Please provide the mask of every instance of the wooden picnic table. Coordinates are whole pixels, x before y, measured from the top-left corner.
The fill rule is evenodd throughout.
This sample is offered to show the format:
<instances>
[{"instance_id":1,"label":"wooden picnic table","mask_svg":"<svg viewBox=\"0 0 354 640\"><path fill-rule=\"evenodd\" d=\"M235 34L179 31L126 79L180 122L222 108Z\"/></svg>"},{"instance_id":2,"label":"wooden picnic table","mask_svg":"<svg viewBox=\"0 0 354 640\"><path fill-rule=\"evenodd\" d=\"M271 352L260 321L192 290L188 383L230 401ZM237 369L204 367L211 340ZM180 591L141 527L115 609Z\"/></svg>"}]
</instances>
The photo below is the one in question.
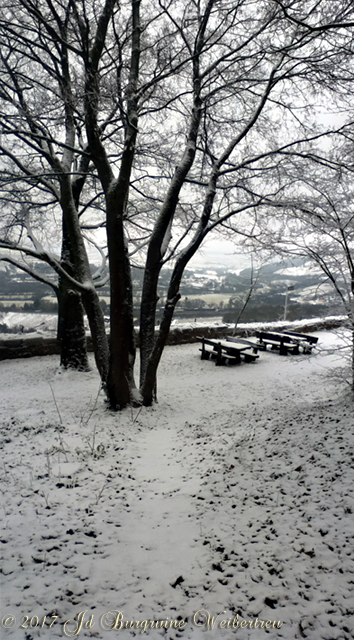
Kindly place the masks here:
<instances>
[{"instance_id":1,"label":"wooden picnic table","mask_svg":"<svg viewBox=\"0 0 354 640\"><path fill-rule=\"evenodd\" d=\"M297 341L302 347L304 353L311 353L313 345L317 344L318 340L317 336L284 330L283 333L288 336L295 341Z\"/></svg>"},{"instance_id":2,"label":"wooden picnic table","mask_svg":"<svg viewBox=\"0 0 354 640\"><path fill-rule=\"evenodd\" d=\"M259 348L266 349L267 345L270 345L273 350L278 349L281 355L287 355L287 353L300 354L300 348L302 352L307 354L311 353L313 346L317 343L318 339L317 337L295 332L285 331L280 332L274 331L258 331L256 334L259 341Z\"/></svg>"},{"instance_id":3,"label":"wooden picnic table","mask_svg":"<svg viewBox=\"0 0 354 640\"><path fill-rule=\"evenodd\" d=\"M239 364L242 356L246 362L254 361L259 357L252 352L252 346L249 344L242 341L236 342L233 340L197 338L202 342L201 359L207 359L211 358L216 360L216 365L219 366L227 363L232 364Z\"/></svg>"},{"instance_id":4,"label":"wooden picnic table","mask_svg":"<svg viewBox=\"0 0 354 640\"><path fill-rule=\"evenodd\" d=\"M291 337L283 333L275 331L260 331L256 333L259 340L259 348L266 349L267 345L270 345L272 350L279 350L280 355L287 355L289 351L294 354L299 354L299 342Z\"/></svg>"}]
</instances>

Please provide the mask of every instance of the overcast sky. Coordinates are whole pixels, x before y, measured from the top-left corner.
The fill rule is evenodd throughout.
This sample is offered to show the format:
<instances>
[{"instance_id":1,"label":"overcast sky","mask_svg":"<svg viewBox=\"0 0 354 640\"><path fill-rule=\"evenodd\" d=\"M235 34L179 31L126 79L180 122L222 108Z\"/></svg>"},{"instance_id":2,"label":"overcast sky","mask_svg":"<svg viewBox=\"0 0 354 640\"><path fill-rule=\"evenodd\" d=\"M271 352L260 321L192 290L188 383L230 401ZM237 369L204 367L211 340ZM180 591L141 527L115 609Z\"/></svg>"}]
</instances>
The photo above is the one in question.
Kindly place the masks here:
<instances>
[{"instance_id":1,"label":"overcast sky","mask_svg":"<svg viewBox=\"0 0 354 640\"><path fill-rule=\"evenodd\" d=\"M229 268L241 269L250 266L250 258L246 255L238 254L235 246L232 242L222 239L209 239L203 243L202 247L190 262L187 267L187 269L195 267L206 267L225 266Z\"/></svg>"}]
</instances>

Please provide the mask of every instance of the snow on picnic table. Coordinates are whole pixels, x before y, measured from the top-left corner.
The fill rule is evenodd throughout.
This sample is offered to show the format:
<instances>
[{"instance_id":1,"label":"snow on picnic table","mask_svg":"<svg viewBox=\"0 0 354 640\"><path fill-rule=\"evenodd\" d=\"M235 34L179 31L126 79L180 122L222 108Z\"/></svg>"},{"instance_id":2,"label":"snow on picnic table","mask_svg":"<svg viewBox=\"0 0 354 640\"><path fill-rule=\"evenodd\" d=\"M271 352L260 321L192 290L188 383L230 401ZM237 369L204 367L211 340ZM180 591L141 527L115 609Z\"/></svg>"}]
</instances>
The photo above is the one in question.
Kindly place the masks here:
<instances>
[{"instance_id":1,"label":"snow on picnic table","mask_svg":"<svg viewBox=\"0 0 354 640\"><path fill-rule=\"evenodd\" d=\"M87 373L61 372L56 356L2 362L0 368L0 411L3 435L1 477L3 509L0 637L15 640L70 638L140 637L194 640L273 638L336 640L354 638L354 535L353 516L354 458L353 409L340 384L326 374L338 364L338 356L323 352L313 356L281 356L271 352L261 353L259 361L234 367L215 367L212 361L200 361L199 344L166 347L159 375L159 403L152 408L132 409L114 415L106 410L95 370ZM335 343L334 334L321 332L319 346ZM116 629L108 633L115 619Z\"/></svg>"}]
</instances>

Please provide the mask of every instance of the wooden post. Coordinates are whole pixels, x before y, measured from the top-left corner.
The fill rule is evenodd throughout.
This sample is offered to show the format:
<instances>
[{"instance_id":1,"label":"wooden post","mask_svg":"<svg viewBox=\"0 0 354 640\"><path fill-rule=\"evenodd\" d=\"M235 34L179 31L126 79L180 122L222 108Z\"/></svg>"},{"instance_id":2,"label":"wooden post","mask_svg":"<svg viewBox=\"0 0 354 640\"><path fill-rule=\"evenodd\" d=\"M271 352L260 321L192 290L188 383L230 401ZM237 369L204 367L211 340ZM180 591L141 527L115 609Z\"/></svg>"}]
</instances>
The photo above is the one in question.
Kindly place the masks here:
<instances>
[{"instance_id":1,"label":"wooden post","mask_svg":"<svg viewBox=\"0 0 354 640\"><path fill-rule=\"evenodd\" d=\"M216 366L220 366L223 364L222 359L222 350L221 345L222 344L218 343L217 348L217 353Z\"/></svg>"}]
</instances>

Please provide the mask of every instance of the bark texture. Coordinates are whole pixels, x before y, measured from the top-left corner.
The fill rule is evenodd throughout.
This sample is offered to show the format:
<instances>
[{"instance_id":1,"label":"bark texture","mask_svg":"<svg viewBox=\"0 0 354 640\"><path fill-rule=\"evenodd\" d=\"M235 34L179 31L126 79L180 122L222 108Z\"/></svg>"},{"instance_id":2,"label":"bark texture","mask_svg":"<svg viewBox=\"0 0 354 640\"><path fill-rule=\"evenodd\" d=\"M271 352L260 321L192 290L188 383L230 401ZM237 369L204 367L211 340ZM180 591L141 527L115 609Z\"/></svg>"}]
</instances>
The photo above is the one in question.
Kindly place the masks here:
<instances>
[{"instance_id":1,"label":"bark texture","mask_svg":"<svg viewBox=\"0 0 354 640\"><path fill-rule=\"evenodd\" d=\"M69 368L81 371L88 371L89 368L83 312L83 308L80 294L62 282L59 287L58 304L59 311L58 316L58 340L60 347L60 363L65 369Z\"/></svg>"}]
</instances>

